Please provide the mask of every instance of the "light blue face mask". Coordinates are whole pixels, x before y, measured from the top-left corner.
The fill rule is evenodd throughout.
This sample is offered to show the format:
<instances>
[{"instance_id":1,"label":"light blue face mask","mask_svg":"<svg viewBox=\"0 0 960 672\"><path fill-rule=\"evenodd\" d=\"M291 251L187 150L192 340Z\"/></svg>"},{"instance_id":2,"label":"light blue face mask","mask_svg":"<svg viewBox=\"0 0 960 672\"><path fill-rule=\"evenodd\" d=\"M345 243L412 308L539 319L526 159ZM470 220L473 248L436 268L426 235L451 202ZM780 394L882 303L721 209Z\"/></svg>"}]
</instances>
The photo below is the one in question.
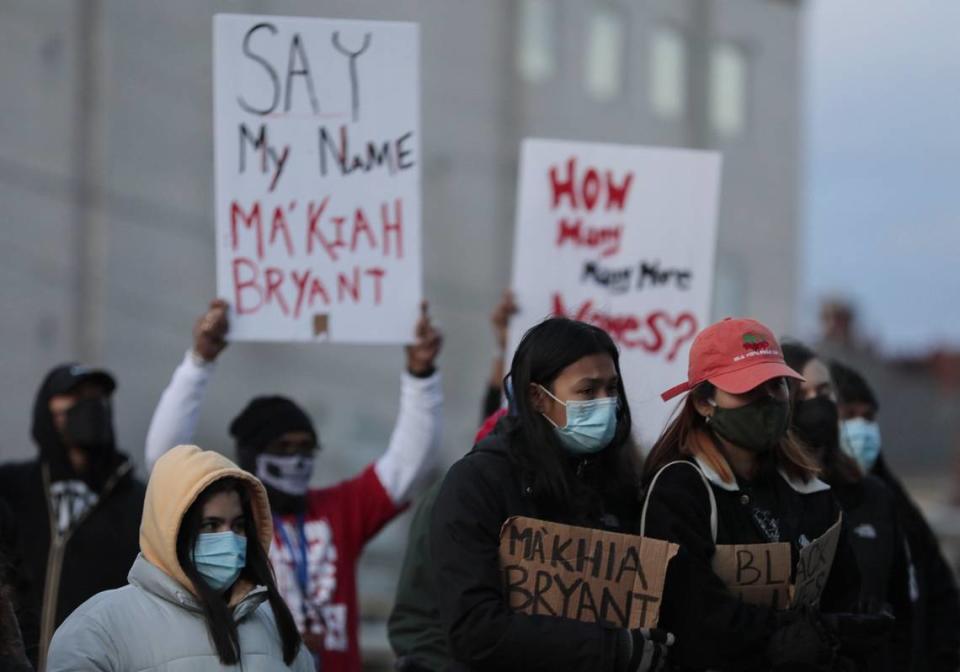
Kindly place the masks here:
<instances>
[{"instance_id":1,"label":"light blue face mask","mask_svg":"<svg viewBox=\"0 0 960 672\"><path fill-rule=\"evenodd\" d=\"M605 448L613 438L617 427L618 397L608 397L584 401L572 401L564 402L558 399L542 386L538 386L550 397L565 407L567 420L565 427L558 427L548 416L543 415L554 427L555 432L566 450L573 455L584 455L597 453Z\"/></svg>"},{"instance_id":2,"label":"light blue face mask","mask_svg":"<svg viewBox=\"0 0 960 672\"><path fill-rule=\"evenodd\" d=\"M218 592L222 592L231 586L237 579L246 562L247 537L228 531L219 533L203 533L198 536L193 555L193 561L199 573L210 587Z\"/></svg>"},{"instance_id":3,"label":"light blue face mask","mask_svg":"<svg viewBox=\"0 0 960 672\"><path fill-rule=\"evenodd\" d=\"M841 421L840 441L841 447L844 452L855 459L865 473L870 471L878 458L881 447L881 436L879 427L877 423L860 417Z\"/></svg>"}]
</instances>

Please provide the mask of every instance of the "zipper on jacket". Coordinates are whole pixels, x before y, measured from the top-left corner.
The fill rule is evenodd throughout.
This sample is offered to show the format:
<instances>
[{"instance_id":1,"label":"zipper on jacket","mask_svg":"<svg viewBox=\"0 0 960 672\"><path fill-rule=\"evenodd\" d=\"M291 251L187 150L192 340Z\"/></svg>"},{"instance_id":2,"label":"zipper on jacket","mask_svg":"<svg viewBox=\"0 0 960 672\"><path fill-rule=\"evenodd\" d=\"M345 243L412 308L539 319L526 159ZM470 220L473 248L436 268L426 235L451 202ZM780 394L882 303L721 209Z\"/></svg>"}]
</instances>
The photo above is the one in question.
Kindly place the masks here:
<instances>
[{"instance_id":1,"label":"zipper on jacket","mask_svg":"<svg viewBox=\"0 0 960 672\"><path fill-rule=\"evenodd\" d=\"M42 481L49 515L50 535L50 547L48 555L41 615L41 620L38 665L38 672L44 672L46 668L46 659L50 642L54 633L63 563L67 544L73 533L89 516L111 492L119 480L131 470L133 465L125 461L106 482L95 504L79 517L69 529L61 535L59 532L55 513L50 501L50 484L49 469L45 463L41 463Z\"/></svg>"},{"instance_id":2,"label":"zipper on jacket","mask_svg":"<svg viewBox=\"0 0 960 672\"><path fill-rule=\"evenodd\" d=\"M579 463L576 470L576 474L578 478L581 478L583 473L584 468L589 464L589 458L583 458Z\"/></svg>"}]
</instances>

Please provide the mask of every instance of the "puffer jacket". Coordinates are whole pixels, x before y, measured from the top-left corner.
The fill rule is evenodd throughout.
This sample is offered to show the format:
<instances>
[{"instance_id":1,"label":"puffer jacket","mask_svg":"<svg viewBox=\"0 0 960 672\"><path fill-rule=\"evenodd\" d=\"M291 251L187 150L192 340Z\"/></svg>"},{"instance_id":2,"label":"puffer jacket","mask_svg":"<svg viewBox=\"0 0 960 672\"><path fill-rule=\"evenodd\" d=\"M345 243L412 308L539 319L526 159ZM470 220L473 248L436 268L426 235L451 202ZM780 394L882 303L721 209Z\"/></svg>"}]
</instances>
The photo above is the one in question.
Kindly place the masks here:
<instances>
[{"instance_id":1,"label":"puffer jacket","mask_svg":"<svg viewBox=\"0 0 960 672\"><path fill-rule=\"evenodd\" d=\"M176 556L177 534L183 517L198 495L214 481L232 476L248 483L257 535L265 551L272 539L272 522L266 493L259 481L221 455L192 446L178 446L157 462L148 485L140 536L141 551L128 575L128 586L100 593L87 601L68 617L53 637L47 663L47 672L91 670L117 672L126 670L184 672L230 669L221 664L207 631L203 613L191 581L187 577ZM313 670L315 664L304 646L290 668L284 663L280 636L263 586L255 586L242 578L234 584L229 601L238 630L243 670Z\"/></svg>"}]
</instances>

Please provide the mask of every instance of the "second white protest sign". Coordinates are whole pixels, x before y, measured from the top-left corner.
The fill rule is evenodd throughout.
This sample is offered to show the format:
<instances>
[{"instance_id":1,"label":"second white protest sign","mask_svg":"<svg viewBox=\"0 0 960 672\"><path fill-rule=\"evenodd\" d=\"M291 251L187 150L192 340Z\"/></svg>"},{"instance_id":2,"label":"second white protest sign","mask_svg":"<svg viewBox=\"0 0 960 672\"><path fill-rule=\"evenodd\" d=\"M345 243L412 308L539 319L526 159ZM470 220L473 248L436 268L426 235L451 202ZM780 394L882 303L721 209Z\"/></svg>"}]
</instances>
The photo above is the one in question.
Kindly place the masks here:
<instances>
[{"instance_id":1,"label":"second white protest sign","mask_svg":"<svg viewBox=\"0 0 960 672\"><path fill-rule=\"evenodd\" d=\"M524 331L549 315L561 315L595 324L609 332L621 350L621 366L638 434L648 447L663 428L672 406L662 402L658 394L686 376L688 348L695 334L708 323L712 296L720 156L710 152L536 139L523 142L518 193L512 287L522 312L511 323L511 343L514 350Z\"/></svg>"}]
</instances>

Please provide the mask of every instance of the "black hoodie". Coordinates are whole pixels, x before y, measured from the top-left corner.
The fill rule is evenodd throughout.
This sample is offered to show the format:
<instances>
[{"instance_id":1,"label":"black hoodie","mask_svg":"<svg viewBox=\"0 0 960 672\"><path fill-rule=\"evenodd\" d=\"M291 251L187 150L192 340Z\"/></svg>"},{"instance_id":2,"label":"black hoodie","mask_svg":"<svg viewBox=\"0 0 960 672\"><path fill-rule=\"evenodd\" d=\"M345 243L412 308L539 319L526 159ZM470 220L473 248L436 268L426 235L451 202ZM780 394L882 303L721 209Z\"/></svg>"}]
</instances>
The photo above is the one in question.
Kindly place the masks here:
<instances>
[{"instance_id":1,"label":"black hoodie","mask_svg":"<svg viewBox=\"0 0 960 672\"><path fill-rule=\"evenodd\" d=\"M59 624L78 606L96 593L125 585L127 573L139 550L139 531L145 486L132 475L131 465L124 456L114 450L103 451L83 480L100 495L98 502L62 537L52 532L49 487L52 482L79 478L73 470L49 408L49 401L53 393L49 375L40 387L34 406L32 433L40 455L35 460L0 465L0 498L16 516L16 548L11 550L19 559L20 578L17 599L25 623L39 622L39 631L23 632L28 655L35 665L41 646Z\"/></svg>"}]
</instances>

